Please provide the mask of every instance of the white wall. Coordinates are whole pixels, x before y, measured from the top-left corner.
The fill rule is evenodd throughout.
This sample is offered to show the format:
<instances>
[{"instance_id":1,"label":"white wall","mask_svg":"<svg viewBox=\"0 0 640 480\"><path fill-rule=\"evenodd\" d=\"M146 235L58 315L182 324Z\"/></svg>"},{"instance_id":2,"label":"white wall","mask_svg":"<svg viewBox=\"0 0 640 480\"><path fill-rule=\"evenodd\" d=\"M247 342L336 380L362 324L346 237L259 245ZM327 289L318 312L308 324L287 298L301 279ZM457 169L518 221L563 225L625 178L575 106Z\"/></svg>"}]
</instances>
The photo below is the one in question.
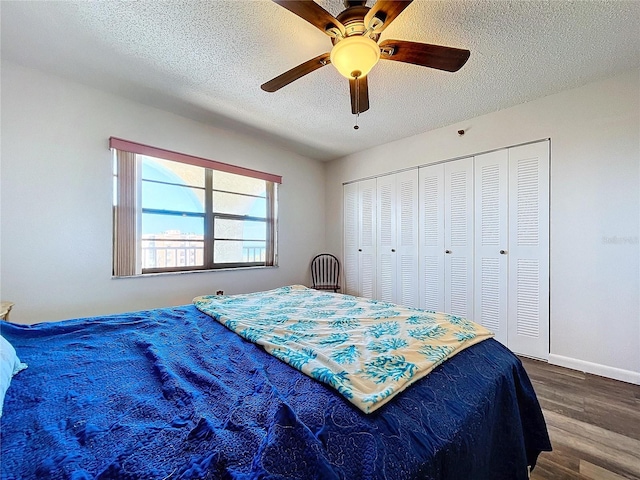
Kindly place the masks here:
<instances>
[{"instance_id":1,"label":"white wall","mask_svg":"<svg viewBox=\"0 0 640 480\"><path fill-rule=\"evenodd\" d=\"M640 384L640 253L638 244L640 211L640 71L634 70L626 74L547 97L351 155L328 164L326 181L327 249L339 255L342 251L342 183L395 170L444 160L549 137L551 144L551 362ZM460 138L457 134L458 129L466 129L466 134Z\"/></svg>"},{"instance_id":2,"label":"white wall","mask_svg":"<svg viewBox=\"0 0 640 480\"><path fill-rule=\"evenodd\" d=\"M309 259L324 248L324 166L320 163L239 134L209 126L3 61L1 76L2 125L1 130L1 173L0 297L17 303L11 314L12 321L28 323L104 314L189 303L196 296L222 290L229 294L269 289L288 284L308 282ZM279 268L166 275L140 278L112 279L112 168L108 140L110 135L159 147L281 175L284 179L279 191Z\"/></svg>"}]
</instances>

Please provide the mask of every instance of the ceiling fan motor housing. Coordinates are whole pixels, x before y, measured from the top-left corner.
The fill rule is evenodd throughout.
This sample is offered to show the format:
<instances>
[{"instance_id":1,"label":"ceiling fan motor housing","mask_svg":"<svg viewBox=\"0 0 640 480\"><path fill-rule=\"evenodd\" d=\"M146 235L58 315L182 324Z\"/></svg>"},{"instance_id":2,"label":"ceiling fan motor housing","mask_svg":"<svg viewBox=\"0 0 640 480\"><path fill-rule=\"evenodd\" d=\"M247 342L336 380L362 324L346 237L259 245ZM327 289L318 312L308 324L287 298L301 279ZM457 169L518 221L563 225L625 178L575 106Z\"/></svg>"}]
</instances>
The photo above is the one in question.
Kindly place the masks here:
<instances>
[{"instance_id":1,"label":"ceiling fan motor housing","mask_svg":"<svg viewBox=\"0 0 640 480\"><path fill-rule=\"evenodd\" d=\"M343 3L346 8L348 8L356 6L362 6L366 5L366 0L344 0Z\"/></svg>"},{"instance_id":2,"label":"ceiling fan motor housing","mask_svg":"<svg viewBox=\"0 0 640 480\"><path fill-rule=\"evenodd\" d=\"M361 35L366 32L367 28L364 23L364 19L370 8L364 5L365 2L352 2L348 0L345 0L345 6L348 2L356 4L348 7L335 18L344 25L346 37L357 35ZM369 36L375 41L379 40L380 35L378 32ZM334 45L342 39L333 37L332 42Z\"/></svg>"}]
</instances>

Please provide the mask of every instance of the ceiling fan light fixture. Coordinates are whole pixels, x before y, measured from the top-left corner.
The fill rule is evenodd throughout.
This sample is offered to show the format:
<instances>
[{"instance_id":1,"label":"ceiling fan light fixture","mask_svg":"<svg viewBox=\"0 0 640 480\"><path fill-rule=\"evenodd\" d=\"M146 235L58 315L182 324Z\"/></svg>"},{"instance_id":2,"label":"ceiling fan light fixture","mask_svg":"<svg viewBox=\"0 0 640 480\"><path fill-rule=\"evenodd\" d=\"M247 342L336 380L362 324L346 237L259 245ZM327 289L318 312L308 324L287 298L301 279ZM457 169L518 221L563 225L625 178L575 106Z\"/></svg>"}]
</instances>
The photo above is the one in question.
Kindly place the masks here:
<instances>
[{"instance_id":1,"label":"ceiling fan light fixture","mask_svg":"<svg viewBox=\"0 0 640 480\"><path fill-rule=\"evenodd\" d=\"M336 43L332 49L330 55L331 62L341 75L349 79L357 78L362 76L366 76L376 64L380 58L380 47L374 40L367 36L355 35L343 39Z\"/></svg>"}]
</instances>

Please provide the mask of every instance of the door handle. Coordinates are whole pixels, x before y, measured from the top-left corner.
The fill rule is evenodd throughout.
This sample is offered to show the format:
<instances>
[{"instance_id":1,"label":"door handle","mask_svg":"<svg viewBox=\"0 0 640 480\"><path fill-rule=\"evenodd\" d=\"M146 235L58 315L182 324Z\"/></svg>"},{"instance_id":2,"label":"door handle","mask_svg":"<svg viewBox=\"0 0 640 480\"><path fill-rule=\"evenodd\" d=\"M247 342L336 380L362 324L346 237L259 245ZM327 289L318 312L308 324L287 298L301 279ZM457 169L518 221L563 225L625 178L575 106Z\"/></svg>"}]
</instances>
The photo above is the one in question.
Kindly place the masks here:
<instances>
[{"instance_id":1,"label":"door handle","mask_svg":"<svg viewBox=\"0 0 640 480\"><path fill-rule=\"evenodd\" d=\"M507 251L505 250L500 250L500 251L499 253L503 255L507 254Z\"/></svg>"},{"instance_id":2,"label":"door handle","mask_svg":"<svg viewBox=\"0 0 640 480\"><path fill-rule=\"evenodd\" d=\"M445 250L446 255L447 254L451 254L453 252L450 250Z\"/></svg>"},{"instance_id":3,"label":"door handle","mask_svg":"<svg viewBox=\"0 0 640 480\"><path fill-rule=\"evenodd\" d=\"M395 249L391 249L391 252L396 252L396 250Z\"/></svg>"},{"instance_id":4,"label":"door handle","mask_svg":"<svg viewBox=\"0 0 640 480\"><path fill-rule=\"evenodd\" d=\"M363 252L362 251L361 247L360 249L358 249L359 252Z\"/></svg>"}]
</instances>

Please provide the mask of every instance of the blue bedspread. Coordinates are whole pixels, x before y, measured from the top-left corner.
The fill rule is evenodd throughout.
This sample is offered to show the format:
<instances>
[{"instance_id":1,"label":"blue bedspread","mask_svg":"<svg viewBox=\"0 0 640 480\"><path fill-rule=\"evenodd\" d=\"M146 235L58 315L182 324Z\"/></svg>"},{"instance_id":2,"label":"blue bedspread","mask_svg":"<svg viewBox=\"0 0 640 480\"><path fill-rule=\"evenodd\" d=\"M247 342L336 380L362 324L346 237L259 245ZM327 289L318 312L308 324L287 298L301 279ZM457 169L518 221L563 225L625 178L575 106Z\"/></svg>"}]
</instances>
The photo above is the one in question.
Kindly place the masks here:
<instances>
[{"instance_id":1,"label":"blue bedspread","mask_svg":"<svg viewBox=\"0 0 640 480\"><path fill-rule=\"evenodd\" d=\"M29 368L15 376L7 393L1 425L1 478L140 479L189 479L200 478L275 479L293 478L344 479L526 479L526 465L534 463L540 451L551 449L541 411L528 378L517 358L493 339L482 342L456 355L371 415L364 414L329 387L315 381L233 333L191 305L120 315L26 326L2 324L0 329Z\"/></svg>"}]
</instances>

